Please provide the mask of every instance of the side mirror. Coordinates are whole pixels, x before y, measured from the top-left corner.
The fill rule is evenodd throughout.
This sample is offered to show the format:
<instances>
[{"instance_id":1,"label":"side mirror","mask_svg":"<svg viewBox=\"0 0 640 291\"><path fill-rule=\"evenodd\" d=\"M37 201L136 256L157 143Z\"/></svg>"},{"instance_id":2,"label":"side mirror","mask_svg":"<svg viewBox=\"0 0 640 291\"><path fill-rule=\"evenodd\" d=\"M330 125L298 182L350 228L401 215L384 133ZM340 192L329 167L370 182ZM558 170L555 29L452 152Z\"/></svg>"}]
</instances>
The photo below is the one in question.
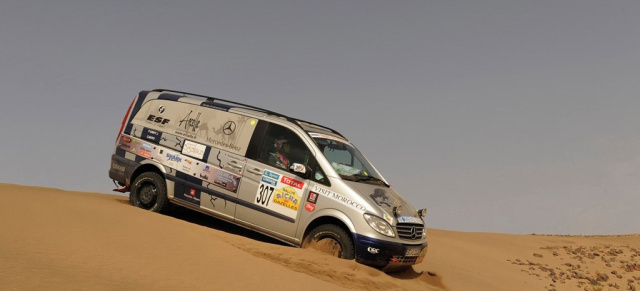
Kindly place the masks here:
<instances>
[{"instance_id":1,"label":"side mirror","mask_svg":"<svg viewBox=\"0 0 640 291\"><path fill-rule=\"evenodd\" d=\"M293 163L290 167L290 170L298 174L306 179L308 179L309 178L311 174L311 170L307 168L304 164L297 163Z\"/></svg>"}]
</instances>

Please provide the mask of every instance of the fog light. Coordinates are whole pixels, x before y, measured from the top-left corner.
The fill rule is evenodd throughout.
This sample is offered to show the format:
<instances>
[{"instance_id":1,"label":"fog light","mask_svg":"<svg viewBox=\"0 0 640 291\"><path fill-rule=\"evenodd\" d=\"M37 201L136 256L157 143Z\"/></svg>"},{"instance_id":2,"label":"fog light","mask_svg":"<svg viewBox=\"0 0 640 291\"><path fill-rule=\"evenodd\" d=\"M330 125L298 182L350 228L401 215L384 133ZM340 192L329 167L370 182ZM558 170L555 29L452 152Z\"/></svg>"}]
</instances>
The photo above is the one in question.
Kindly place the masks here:
<instances>
[{"instance_id":1,"label":"fog light","mask_svg":"<svg viewBox=\"0 0 640 291\"><path fill-rule=\"evenodd\" d=\"M397 206L393 208L394 215L397 217L400 217L402 213L402 206Z\"/></svg>"}]
</instances>

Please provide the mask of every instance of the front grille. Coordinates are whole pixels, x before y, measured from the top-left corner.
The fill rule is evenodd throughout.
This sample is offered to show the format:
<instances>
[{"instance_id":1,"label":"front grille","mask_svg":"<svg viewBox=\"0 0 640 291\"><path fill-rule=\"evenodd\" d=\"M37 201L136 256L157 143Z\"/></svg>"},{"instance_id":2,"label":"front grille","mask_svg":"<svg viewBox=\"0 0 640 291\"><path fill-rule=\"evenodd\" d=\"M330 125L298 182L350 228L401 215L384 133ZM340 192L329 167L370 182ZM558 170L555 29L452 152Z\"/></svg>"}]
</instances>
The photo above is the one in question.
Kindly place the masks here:
<instances>
[{"instance_id":1,"label":"front grille","mask_svg":"<svg viewBox=\"0 0 640 291\"><path fill-rule=\"evenodd\" d=\"M394 256L391 260L392 262L399 263L405 263L414 264L416 261L418 257L410 257L398 256Z\"/></svg>"},{"instance_id":2,"label":"front grille","mask_svg":"<svg viewBox=\"0 0 640 291\"><path fill-rule=\"evenodd\" d=\"M398 224L396 227L397 232L400 239L409 240L417 240L422 239L422 237L424 226L420 224Z\"/></svg>"}]
</instances>

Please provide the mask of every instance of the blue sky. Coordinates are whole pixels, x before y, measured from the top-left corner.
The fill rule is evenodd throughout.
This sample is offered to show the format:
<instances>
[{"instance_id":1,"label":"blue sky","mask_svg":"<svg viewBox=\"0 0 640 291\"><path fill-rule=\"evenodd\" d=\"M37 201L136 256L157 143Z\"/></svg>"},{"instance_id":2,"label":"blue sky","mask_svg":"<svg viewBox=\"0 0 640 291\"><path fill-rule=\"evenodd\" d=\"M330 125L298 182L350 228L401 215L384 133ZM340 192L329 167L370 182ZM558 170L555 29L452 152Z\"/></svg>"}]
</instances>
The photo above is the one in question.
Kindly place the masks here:
<instances>
[{"instance_id":1,"label":"blue sky","mask_svg":"<svg viewBox=\"0 0 640 291\"><path fill-rule=\"evenodd\" d=\"M139 90L161 88L194 92L255 105L335 128L349 138L414 206L429 208L427 223L432 227L466 231L529 233L614 234L640 232L636 222L640 220L640 138L640 97L640 36L640 1L516 1L496 0L474 1L275 1L6 1L0 2L0 131L5 151L0 157L0 182L107 193L113 188L107 174L116 133L130 101Z\"/></svg>"}]
</instances>

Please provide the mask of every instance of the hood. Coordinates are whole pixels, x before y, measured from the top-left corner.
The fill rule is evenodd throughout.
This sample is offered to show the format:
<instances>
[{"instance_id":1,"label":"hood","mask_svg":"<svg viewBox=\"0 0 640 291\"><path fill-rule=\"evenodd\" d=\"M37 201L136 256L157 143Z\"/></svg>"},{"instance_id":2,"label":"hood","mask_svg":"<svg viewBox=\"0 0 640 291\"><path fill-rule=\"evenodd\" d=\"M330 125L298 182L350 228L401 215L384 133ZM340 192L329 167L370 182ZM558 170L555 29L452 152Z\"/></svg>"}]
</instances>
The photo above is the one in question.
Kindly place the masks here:
<instances>
[{"instance_id":1,"label":"hood","mask_svg":"<svg viewBox=\"0 0 640 291\"><path fill-rule=\"evenodd\" d=\"M349 181L345 181L350 187L356 191L363 197L374 205L376 205L387 215L383 215L385 220L392 224L393 219L389 219L394 216L393 214L393 208L397 206L402 206L402 211L401 216L396 218L399 223L416 223L423 224L424 222L419 216L415 208L410 204L397 192L393 189L382 186L362 183Z\"/></svg>"}]
</instances>

